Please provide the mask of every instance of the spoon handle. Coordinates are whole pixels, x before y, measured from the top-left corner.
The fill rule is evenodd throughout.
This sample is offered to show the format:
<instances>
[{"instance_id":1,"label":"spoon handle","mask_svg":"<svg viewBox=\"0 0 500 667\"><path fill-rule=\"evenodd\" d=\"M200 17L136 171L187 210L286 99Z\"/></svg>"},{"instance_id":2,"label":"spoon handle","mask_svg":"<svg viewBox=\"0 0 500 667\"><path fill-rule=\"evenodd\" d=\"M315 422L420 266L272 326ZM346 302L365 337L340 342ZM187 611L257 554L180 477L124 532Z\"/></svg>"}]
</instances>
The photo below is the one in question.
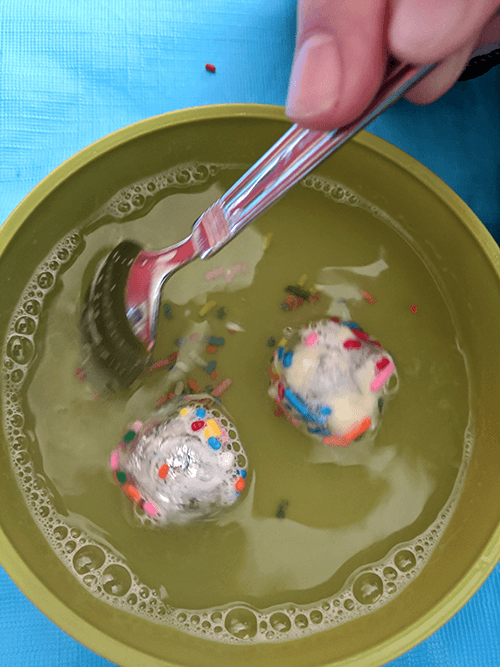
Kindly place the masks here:
<instances>
[{"instance_id":1,"label":"spoon handle","mask_svg":"<svg viewBox=\"0 0 500 667\"><path fill-rule=\"evenodd\" d=\"M196 222L193 232L202 258L208 257L216 252L247 225L284 195L289 189L333 152L370 123L433 69L435 64L419 67L392 61L381 86L372 102L358 118L344 127L328 132L313 131L301 128L295 124L212 206Z\"/></svg>"}]
</instances>

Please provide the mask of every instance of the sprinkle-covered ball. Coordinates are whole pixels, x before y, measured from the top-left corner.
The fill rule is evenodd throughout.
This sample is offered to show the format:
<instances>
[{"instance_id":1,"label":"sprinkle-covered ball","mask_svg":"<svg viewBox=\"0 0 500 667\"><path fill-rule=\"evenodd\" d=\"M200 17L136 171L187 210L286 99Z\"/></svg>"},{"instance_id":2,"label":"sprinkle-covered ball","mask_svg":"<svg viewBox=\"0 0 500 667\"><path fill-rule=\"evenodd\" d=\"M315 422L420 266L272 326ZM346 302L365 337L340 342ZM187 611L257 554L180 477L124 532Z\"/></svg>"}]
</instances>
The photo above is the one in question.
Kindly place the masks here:
<instances>
[{"instance_id":1,"label":"sprinkle-covered ball","mask_svg":"<svg viewBox=\"0 0 500 667\"><path fill-rule=\"evenodd\" d=\"M118 447L111 452L110 464L115 480L134 504L137 516L159 526L180 525L214 518L233 505L244 489L247 472L247 459L235 427L217 402L207 395L193 395L171 400L165 408L155 413L147 423L135 422L124 434Z\"/></svg>"},{"instance_id":2,"label":"sprinkle-covered ball","mask_svg":"<svg viewBox=\"0 0 500 667\"><path fill-rule=\"evenodd\" d=\"M372 338L355 323L332 318L312 323L292 333L286 344L280 345L274 353L270 370L271 382L269 393L292 424L329 446L346 446L367 432L374 432L379 424L385 400L397 391L397 382L389 382L391 376L397 378L395 365L391 356L378 341Z\"/></svg>"}]
</instances>

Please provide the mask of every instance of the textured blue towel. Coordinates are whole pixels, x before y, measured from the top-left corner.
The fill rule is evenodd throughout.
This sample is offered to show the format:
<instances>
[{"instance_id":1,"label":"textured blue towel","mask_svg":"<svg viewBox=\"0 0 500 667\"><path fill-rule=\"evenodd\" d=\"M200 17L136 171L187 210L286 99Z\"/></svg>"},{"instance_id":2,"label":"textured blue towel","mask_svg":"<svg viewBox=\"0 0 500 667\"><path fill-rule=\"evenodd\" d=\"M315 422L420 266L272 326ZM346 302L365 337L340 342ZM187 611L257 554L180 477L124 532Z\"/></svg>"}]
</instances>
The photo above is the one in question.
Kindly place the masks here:
<instances>
[{"instance_id":1,"label":"textured blue towel","mask_svg":"<svg viewBox=\"0 0 500 667\"><path fill-rule=\"evenodd\" d=\"M25 0L3 0L0 6L0 222L45 175L78 150L114 130L141 119L173 109L211 103L246 102L284 104L292 56L295 28L295 0L80 0L76 2ZM438 174L472 207L498 241L500 237L500 128L499 107L500 73L494 70L479 79L459 84L441 100L428 108L416 108L401 101L373 124L371 130L411 154ZM476 596L443 629L391 665L397 667L497 667L500 663L500 572L498 567ZM110 664L64 634L30 604L0 569L0 666L5 667L100 667ZM205 71L206 61L217 65L215 75Z\"/></svg>"}]
</instances>

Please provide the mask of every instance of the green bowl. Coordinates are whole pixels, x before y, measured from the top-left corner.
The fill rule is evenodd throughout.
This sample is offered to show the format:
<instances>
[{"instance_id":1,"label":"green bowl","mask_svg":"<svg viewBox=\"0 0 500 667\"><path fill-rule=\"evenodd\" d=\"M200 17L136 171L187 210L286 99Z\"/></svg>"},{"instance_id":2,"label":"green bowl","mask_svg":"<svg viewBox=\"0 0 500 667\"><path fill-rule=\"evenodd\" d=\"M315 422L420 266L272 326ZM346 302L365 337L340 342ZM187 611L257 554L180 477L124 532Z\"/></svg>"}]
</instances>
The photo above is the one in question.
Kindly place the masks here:
<instances>
[{"instance_id":1,"label":"green bowl","mask_svg":"<svg viewBox=\"0 0 500 667\"><path fill-rule=\"evenodd\" d=\"M234 646L205 641L118 610L93 597L68 571L49 546L26 507L12 470L8 450L3 435L0 452L0 563L29 599L46 615L77 640L119 666L164 667L168 665L230 667L243 664L249 667L379 666L414 647L451 618L487 578L500 557L500 448L498 444L500 429L500 364L494 332L500 330L500 251L479 219L440 179L405 153L364 131L319 167L324 176L344 182L400 222L435 264L458 317L469 354L472 400L477 425L473 454L459 503L443 536L422 573L390 603L374 613L327 631L294 641L276 644ZM14 306L34 269L62 236L78 225L123 186L186 161L252 163L289 127L281 108L256 105L224 105L179 111L145 120L117 132L81 151L55 170L28 195L0 229L0 334L3 341Z\"/></svg>"}]
</instances>

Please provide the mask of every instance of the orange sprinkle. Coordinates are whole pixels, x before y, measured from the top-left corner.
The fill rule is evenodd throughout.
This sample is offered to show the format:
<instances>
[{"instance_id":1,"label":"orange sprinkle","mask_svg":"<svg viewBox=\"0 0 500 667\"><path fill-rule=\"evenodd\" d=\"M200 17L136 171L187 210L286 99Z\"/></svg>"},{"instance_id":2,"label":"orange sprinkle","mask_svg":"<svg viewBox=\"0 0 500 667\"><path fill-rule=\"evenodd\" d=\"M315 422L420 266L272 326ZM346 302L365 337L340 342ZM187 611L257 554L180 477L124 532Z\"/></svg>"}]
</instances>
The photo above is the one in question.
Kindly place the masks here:
<instances>
[{"instance_id":1,"label":"orange sprinkle","mask_svg":"<svg viewBox=\"0 0 500 667\"><path fill-rule=\"evenodd\" d=\"M213 354L217 353L218 349L217 347L210 345L209 344L206 348L206 351L211 354Z\"/></svg>"},{"instance_id":2,"label":"orange sprinkle","mask_svg":"<svg viewBox=\"0 0 500 667\"><path fill-rule=\"evenodd\" d=\"M155 405L156 407L160 407L162 405L167 402L167 395L162 395L155 401Z\"/></svg>"},{"instance_id":3,"label":"orange sprinkle","mask_svg":"<svg viewBox=\"0 0 500 667\"><path fill-rule=\"evenodd\" d=\"M347 444L349 443L363 433L370 427L371 423L371 418L367 415L362 421L354 425L352 429L344 434L343 437Z\"/></svg>"},{"instance_id":4,"label":"orange sprinkle","mask_svg":"<svg viewBox=\"0 0 500 667\"><path fill-rule=\"evenodd\" d=\"M372 304L376 303L376 298L374 297L366 291L362 291L362 295L364 298L368 303Z\"/></svg>"},{"instance_id":5,"label":"orange sprinkle","mask_svg":"<svg viewBox=\"0 0 500 667\"><path fill-rule=\"evenodd\" d=\"M241 477L240 477L236 480L235 485L235 489L238 491L242 491L245 487L245 482L243 478Z\"/></svg>"},{"instance_id":6,"label":"orange sprinkle","mask_svg":"<svg viewBox=\"0 0 500 667\"><path fill-rule=\"evenodd\" d=\"M137 489L133 486L129 484L128 484L123 487L124 492L132 499L137 503L139 503L141 499L141 495Z\"/></svg>"},{"instance_id":7,"label":"orange sprinkle","mask_svg":"<svg viewBox=\"0 0 500 667\"><path fill-rule=\"evenodd\" d=\"M228 379L223 380L218 386L213 389L212 394L214 396L218 396L222 394L231 385L232 381L228 378Z\"/></svg>"},{"instance_id":8,"label":"orange sprinkle","mask_svg":"<svg viewBox=\"0 0 500 667\"><path fill-rule=\"evenodd\" d=\"M346 440L342 437L336 436L327 436L323 438L323 444L330 446L339 446L346 447L349 443L345 441Z\"/></svg>"},{"instance_id":9,"label":"orange sprinkle","mask_svg":"<svg viewBox=\"0 0 500 667\"><path fill-rule=\"evenodd\" d=\"M216 370L213 370L210 375L211 380L215 380L217 376Z\"/></svg>"},{"instance_id":10,"label":"orange sprinkle","mask_svg":"<svg viewBox=\"0 0 500 667\"><path fill-rule=\"evenodd\" d=\"M160 478L161 479L165 479L169 471L169 467L168 464L165 463L160 467L158 475Z\"/></svg>"},{"instance_id":11,"label":"orange sprinkle","mask_svg":"<svg viewBox=\"0 0 500 667\"><path fill-rule=\"evenodd\" d=\"M187 382L188 387L190 387L195 393L199 393L200 392L200 388L197 382L193 379L189 379Z\"/></svg>"},{"instance_id":12,"label":"orange sprinkle","mask_svg":"<svg viewBox=\"0 0 500 667\"><path fill-rule=\"evenodd\" d=\"M168 362L170 362L171 363L176 361L179 355L179 351L174 351L174 352L170 354L167 358Z\"/></svg>"},{"instance_id":13,"label":"orange sprinkle","mask_svg":"<svg viewBox=\"0 0 500 667\"><path fill-rule=\"evenodd\" d=\"M274 414L276 417L280 417L283 416L284 412L282 408L278 405L277 406L275 410L274 409Z\"/></svg>"},{"instance_id":14,"label":"orange sprinkle","mask_svg":"<svg viewBox=\"0 0 500 667\"><path fill-rule=\"evenodd\" d=\"M275 373L272 366L270 366L269 369L269 374L272 380L277 381L275 380L279 380L279 374Z\"/></svg>"}]
</instances>

